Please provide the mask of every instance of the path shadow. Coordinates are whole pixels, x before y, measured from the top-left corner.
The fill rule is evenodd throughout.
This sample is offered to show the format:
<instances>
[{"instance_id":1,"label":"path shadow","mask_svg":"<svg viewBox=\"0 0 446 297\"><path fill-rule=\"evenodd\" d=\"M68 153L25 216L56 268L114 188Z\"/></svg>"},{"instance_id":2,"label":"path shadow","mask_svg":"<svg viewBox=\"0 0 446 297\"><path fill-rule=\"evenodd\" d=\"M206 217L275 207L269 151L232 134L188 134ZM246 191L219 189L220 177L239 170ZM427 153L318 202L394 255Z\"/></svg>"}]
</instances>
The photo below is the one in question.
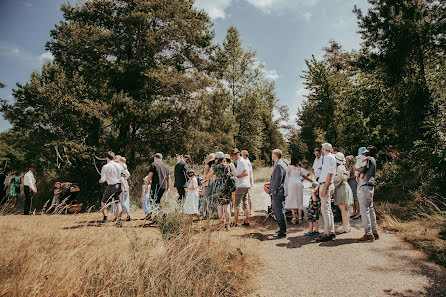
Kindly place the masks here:
<instances>
[{"instance_id":1,"label":"path shadow","mask_svg":"<svg viewBox=\"0 0 446 297\"><path fill-rule=\"evenodd\" d=\"M389 262L399 259L403 264L404 267L408 269L411 273L420 275L426 277L429 281L429 286L424 287L425 291L415 291L411 290L397 291L392 288L386 289L384 290L384 294L388 296L407 297L424 296L431 297L446 296L446 269L439 265L433 263L426 259L420 258L414 258L407 255L400 255L398 253L404 250L415 250L407 246L395 245L385 251L377 249L374 251L387 258ZM383 273L387 273L395 271L400 272L401 270L401 266L397 266L389 265L390 266L382 267L372 266L368 269L375 271L379 271Z\"/></svg>"},{"instance_id":2,"label":"path shadow","mask_svg":"<svg viewBox=\"0 0 446 297\"><path fill-rule=\"evenodd\" d=\"M343 239L333 239L335 240L320 243L319 246L324 247L334 247L349 244L358 243L358 241L356 239L352 238L347 238Z\"/></svg>"},{"instance_id":3,"label":"path shadow","mask_svg":"<svg viewBox=\"0 0 446 297\"><path fill-rule=\"evenodd\" d=\"M315 238L314 237L306 236L297 236L293 237L287 237L288 241L288 243L280 243L276 244L276 246L281 247L285 247L291 249L296 248L300 248L305 245L310 244L315 242Z\"/></svg>"},{"instance_id":4,"label":"path shadow","mask_svg":"<svg viewBox=\"0 0 446 297\"><path fill-rule=\"evenodd\" d=\"M255 233L250 233L242 235L235 235L238 237L245 238L249 238L256 239L260 241L279 240L273 237L275 236L272 234L264 234L257 232L253 232Z\"/></svg>"}]
</instances>

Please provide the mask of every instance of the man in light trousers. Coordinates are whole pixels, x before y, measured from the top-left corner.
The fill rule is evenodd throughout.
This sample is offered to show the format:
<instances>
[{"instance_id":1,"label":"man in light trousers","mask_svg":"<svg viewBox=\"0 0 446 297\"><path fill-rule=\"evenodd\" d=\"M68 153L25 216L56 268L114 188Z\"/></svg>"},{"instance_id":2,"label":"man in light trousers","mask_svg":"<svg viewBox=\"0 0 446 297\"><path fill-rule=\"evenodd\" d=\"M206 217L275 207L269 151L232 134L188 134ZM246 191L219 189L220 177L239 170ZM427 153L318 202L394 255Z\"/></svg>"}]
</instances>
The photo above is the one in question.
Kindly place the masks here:
<instances>
[{"instance_id":1,"label":"man in light trousers","mask_svg":"<svg viewBox=\"0 0 446 297\"><path fill-rule=\"evenodd\" d=\"M315 241L319 242L332 241L336 236L335 231L334 218L331 206L331 201L335 188L333 183L334 181L334 176L336 172L336 161L334 157L331 153L332 149L332 145L329 143L323 143L322 146L323 161L322 170L319 179L319 194L321 202L321 211L324 221L324 235Z\"/></svg>"},{"instance_id":2,"label":"man in light trousers","mask_svg":"<svg viewBox=\"0 0 446 297\"><path fill-rule=\"evenodd\" d=\"M367 156L367 162L365 167L359 168L357 170L360 174L360 179L358 184L359 190L359 194L358 201L359 199L361 217L363 226L365 233L361 238L358 238L358 241L373 241L379 239L376 220L376 214L374 208L373 201L375 181L376 165L376 161L374 157L370 155L370 151L366 147L361 147L358 151L358 155L362 155Z\"/></svg>"}]
</instances>

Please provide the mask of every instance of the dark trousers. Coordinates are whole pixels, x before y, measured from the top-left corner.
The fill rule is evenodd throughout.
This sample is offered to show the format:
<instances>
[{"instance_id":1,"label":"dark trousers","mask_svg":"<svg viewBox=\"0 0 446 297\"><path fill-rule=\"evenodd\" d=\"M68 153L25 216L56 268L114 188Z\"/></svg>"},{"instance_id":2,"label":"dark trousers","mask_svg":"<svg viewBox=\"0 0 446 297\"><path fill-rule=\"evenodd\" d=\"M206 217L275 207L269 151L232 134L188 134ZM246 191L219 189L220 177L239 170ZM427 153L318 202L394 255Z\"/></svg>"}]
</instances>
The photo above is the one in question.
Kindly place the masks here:
<instances>
[{"instance_id":1,"label":"dark trousers","mask_svg":"<svg viewBox=\"0 0 446 297\"><path fill-rule=\"evenodd\" d=\"M272 199L272 207L279 226L279 233L282 234L286 234L287 225L286 224L285 210L284 206L285 200L285 196L274 196L273 194Z\"/></svg>"},{"instance_id":2,"label":"dark trousers","mask_svg":"<svg viewBox=\"0 0 446 297\"><path fill-rule=\"evenodd\" d=\"M33 194L32 190L28 187L30 186L24 186L24 192L25 196L24 203L24 215L28 215L30 211L31 203L31 201Z\"/></svg>"},{"instance_id":3,"label":"dark trousers","mask_svg":"<svg viewBox=\"0 0 446 297\"><path fill-rule=\"evenodd\" d=\"M161 199L165 191L166 190L159 187L160 186L155 186L155 187L151 189L150 198L151 201L155 201L156 204L160 204Z\"/></svg>"},{"instance_id":4,"label":"dark trousers","mask_svg":"<svg viewBox=\"0 0 446 297\"><path fill-rule=\"evenodd\" d=\"M185 197L185 188L183 187L176 187L177 190L179 195L179 200L182 201Z\"/></svg>"}]
</instances>

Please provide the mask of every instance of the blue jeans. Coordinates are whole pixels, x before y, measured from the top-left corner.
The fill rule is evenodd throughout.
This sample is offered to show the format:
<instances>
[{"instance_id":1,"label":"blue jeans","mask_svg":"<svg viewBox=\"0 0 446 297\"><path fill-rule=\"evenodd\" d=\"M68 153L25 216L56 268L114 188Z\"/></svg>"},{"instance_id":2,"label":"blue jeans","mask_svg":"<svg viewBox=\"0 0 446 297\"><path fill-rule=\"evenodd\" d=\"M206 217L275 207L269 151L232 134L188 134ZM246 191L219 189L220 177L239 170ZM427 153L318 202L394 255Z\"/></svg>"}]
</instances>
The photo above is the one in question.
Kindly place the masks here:
<instances>
[{"instance_id":1,"label":"blue jeans","mask_svg":"<svg viewBox=\"0 0 446 297\"><path fill-rule=\"evenodd\" d=\"M273 195L272 198L272 207L279 226L279 233L282 234L286 234L287 224L286 226L285 210L284 206L285 200L285 196L277 196Z\"/></svg>"}]
</instances>

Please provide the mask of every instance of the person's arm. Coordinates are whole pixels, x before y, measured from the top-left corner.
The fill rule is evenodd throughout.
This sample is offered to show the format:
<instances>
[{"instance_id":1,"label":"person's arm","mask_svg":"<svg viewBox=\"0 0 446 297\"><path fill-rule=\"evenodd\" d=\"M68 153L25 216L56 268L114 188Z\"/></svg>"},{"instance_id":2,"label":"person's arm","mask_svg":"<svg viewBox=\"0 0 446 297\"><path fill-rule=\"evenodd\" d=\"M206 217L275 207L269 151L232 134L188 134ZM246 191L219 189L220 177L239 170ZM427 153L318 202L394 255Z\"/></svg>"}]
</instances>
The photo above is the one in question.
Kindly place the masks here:
<instances>
[{"instance_id":1,"label":"person's arm","mask_svg":"<svg viewBox=\"0 0 446 297\"><path fill-rule=\"evenodd\" d=\"M335 187L338 187L343 181L343 174L341 166L338 166L336 170L336 173L334 179L334 183Z\"/></svg>"},{"instance_id":2,"label":"person's arm","mask_svg":"<svg viewBox=\"0 0 446 297\"><path fill-rule=\"evenodd\" d=\"M37 194L37 189L35 184L35 180L33 176L31 179L30 177L30 182L29 182L31 190L32 190L34 194Z\"/></svg>"},{"instance_id":3,"label":"person's arm","mask_svg":"<svg viewBox=\"0 0 446 297\"><path fill-rule=\"evenodd\" d=\"M321 193L321 197L325 197L326 195L326 193L330 184L331 184L331 180L333 176L333 173L329 173L327 176L327 178L324 184L324 185L323 189Z\"/></svg>"},{"instance_id":4,"label":"person's arm","mask_svg":"<svg viewBox=\"0 0 446 297\"><path fill-rule=\"evenodd\" d=\"M144 193L147 192L149 184L151 184L151 181L153 176L153 172L149 172L149 173L145 182L145 186Z\"/></svg>"},{"instance_id":5,"label":"person's arm","mask_svg":"<svg viewBox=\"0 0 446 297\"><path fill-rule=\"evenodd\" d=\"M100 184L101 182L101 184L105 182L106 180L106 172L104 167L102 167L101 172L101 177L99 181Z\"/></svg>"},{"instance_id":6,"label":"person's arm","mask_svg":"<svg viewBox=\"0 0 446 297\"><path fill-rule=\"evenodd\" d=\"M277 190L280 185L281 178L282 174L281 175L282 166L278 165L276 165L273 171L270 184L269 193L272 195L276 194Z\"/></svg>"},{"instance_id":7,"label":"person's arm","mask_svg":"<svg viewBox=\"0 0 446 297\"><path fill-rule=\"evenodd\" d=\"M309 178L310 173L309 175L309 173L306 175L301 176L306 180L311 181L309 182L313 182L313 180Z\"/></svg>"},{"instance_id":8,"label":"person's arm","mask_svg":"<svg viewBox=\"0 0 446 297\"><path fill-rule=\"evenodd\" d=\"M238 175L237 178L242 178L248 176L248 174L247 170L245 170L241 173L243 174Z\"/></svg>"},{"instance_id":9,"label":"person's arm","mask_svg":"<svg viewBox=\"0 0 446 297\"><path fill-rule=\"evenodd\" d=\"M206 183L213 177L214 173L214 171L212 167L211 167L209 171L207 176L206 177L205 183Z\"/></svg>"},{"instance_id":10,"label":"person's arm","mask_svg":"<svg viewBox=\"0 0 446 297\"><path fill-rule=\"evenodd\" d=\"M207 164L205 165L204 174L205 178L208 174L211 167Z\"/></svg>"},{"instance_id":11,"label":"person's arm","mask_svg":"<svg viewBox=\"0 0 446 297\"><path fill-rule=\"evenodd\" d=\"M167 187L166 192L168 192L170 188L170 175L171 174L167 175Z\"/></svg>"}]
</instances>

